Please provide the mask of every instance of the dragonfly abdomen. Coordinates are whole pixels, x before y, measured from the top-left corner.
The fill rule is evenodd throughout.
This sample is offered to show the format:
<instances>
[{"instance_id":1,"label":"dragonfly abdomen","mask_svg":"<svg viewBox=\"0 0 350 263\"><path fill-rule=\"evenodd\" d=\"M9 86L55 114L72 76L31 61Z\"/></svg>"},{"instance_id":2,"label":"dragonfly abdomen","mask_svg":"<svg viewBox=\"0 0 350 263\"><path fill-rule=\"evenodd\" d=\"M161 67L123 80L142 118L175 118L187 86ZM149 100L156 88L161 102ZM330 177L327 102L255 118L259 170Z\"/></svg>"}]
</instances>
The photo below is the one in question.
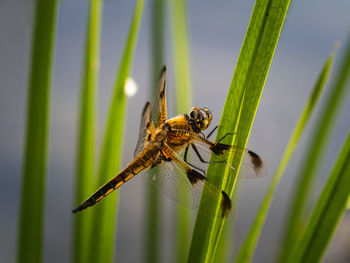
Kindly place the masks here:
<instances>
[{"instance_id":1,"label":"dragonfly abdomen","mask_svg":"<svg viewBox=\"0 0 350 263\"><path fill-rule=\"evenodd\" d=\"M119 187L128 180L135 175L124 169L123 171L119 173L119 174L104 185L100 188L90 197L85 201L78 207L72 211L73 213L74 214L78 212L96 204L97 203L106 196Z\"/></svg>"},{"instance_id":2,"label":"dragonfly abdomen","mask_svg":"<svg viewBox=\"0 0 350 263\"><path fill-rule=\"evenodd\" d=\"M149 149L146 149L142 152L125 168L117 175L100 188L90 197L85 201L78 207L72 211L74 214L89 207L94 205L106 196L118 188L140 172L150 167L154 163L158 153L154 147Z\"/></svg>"}]
</instances>

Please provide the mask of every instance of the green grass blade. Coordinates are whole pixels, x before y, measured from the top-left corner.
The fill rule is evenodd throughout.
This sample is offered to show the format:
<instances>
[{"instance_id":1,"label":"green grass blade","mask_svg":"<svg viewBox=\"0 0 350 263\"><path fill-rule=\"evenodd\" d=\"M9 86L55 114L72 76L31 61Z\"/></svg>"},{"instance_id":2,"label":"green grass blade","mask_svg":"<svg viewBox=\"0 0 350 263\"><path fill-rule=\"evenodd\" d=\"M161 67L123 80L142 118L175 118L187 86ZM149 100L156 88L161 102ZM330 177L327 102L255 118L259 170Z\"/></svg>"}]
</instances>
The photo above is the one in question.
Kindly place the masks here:
<instances>
[{"instance_id":1,"label":"green grass blade","mask_svg":"<svg viewBox=\"0 0 350 263\"><path fill-rule=\"evenodd\" d=\"M221 138L228 131L238 131L238 135L236 138L236 144L240 146L245 146L247 141L263 88L274 52L289 4L289 0L281 1L257 0L255 5L236 67L229 92L226 100L217 135L217 138ZM212 255L215 254L215 248L219 240L223 223L224 222L219 211L219 201L208 198L205 194L202 197L198 212L189 255L188 262L208 262L213 261ZM208 169L208 177L218 185L223 187L227 180L225 189L228 193L232 194L236 178L228 178L225 174L225 167L214 166L210 165ZM207 217L208 212L213 216Z\"/></svg>"},{"instance_id":2,"label":"green grass blade","mask_svg":"<svg viewBox=\"0 0 350 263\"><path fill-rule=\"evenodd\" d=\"M236 258L235 263L251 262L252 257L259 237L267 215L270 206L273 199L274 193L281 178L299 140L313 112L327 81L334 56L336 50L333 50L326 62L319 76L311 94L297 123L282 158L273 178L272 179L264 199L261 205L256 218Z\"/></svg>"},{"instance_id":3,"label":"green grass blade","mask_svg":"<svg viewBox=\"0 0 350 263\"><path fill-rule=\"evenodd\" d=\"M284 262L293 247L304 229L305 223L303 216L308 199L312 190L312 186L321 163L322 157L327 145L328 139L335 125L334 125L346 93L349 88L349 85L345 85L350 72L350 46L348 42L347 50L344 58L343 63L334 82L331 86L329 94L327 94L325 103L321 110L320 117L317 122L313 133L310 137L310 143L305 156L301 172L298 176L296 187L293 194L291 211L288 219L280 261L280 262Z\"/></svg>"},{"instance_id":4,"label":"green grass blade","mask_svg":"<svg viewBox=\"0 0 350 263\"><path fill-rule=\"evenodd\" d=\"M170 2L172 22L172 33L174 53L174 76L175 84L176 106L176 112L181 113L188 112L192 104L190 70L189 56L188 35L187 31L188 25L187 21L186 2L183 0L171 0ZM189 242L188 242L190 235L190 211L182 206L178 206L177 210L176 225L176 245L174 254L176 258L175 261L180 263L185 262L187 255Z\"/></svg>"},{"instance_id":5,"label":"green grass blade","mask_svg":"<svg viewBox=\"0 0 350 263\"><path fill-rule=\"evenodd\" d=\"M42 261L42 244L44 223L43 217L44 211L45 179L47 164L48 133L49 117L50 93L52 69L52 63L54 50L57 1L36 0L35 20L32 43L31 64L30 68L27 115L26 139L21 194L21 203L19 225L18 242L17 261L22 262L37 263Z\"/></svg>"},{"instance_id":6,"label":"green grass blade","mask_svg":"<svg viewBox=\"0 0 350 263\"><path fill-rule=\"evenodd\" d=\"M100 34L102 6L102 0L90 0L90 5L87 26L87 31L85 43L85 58L84 56L80 109L80 123L78 137L78 146L76 174L74 207L76 207L84 201L91 193L94 189L93 185L94 173L95 115L96 109L95 103L99 66L99 56ZM92 222L92 210L89 209L83 213L79 213L74 216L74 224L73 261L77 263L83 263L88 262L89 257Z\"/></svg>"},{"instance_id":7,"label":"green grass blade","mask_svg":"<svg viewBox=\"0 0 350 263\"><path fill-rule=\"evenodd\" d=\"M134 13L120 63L109 112L99 167L98 182L96 187L99 187L116 174L120 169L124 122L125 116L126 99L124 91L125 82L129 75L135 48L144 5L144 0L138 0L135 7ZM112 262L113 258L115 235L117 196L115 191L93 208L93 226L90 252L90 262L101 262L105 263Z\"/></svg>"},{"instance_id":8,"label":"green grass blade","mask_svg":"<svg viewBox=\"0 0 350 263\"><path fill-rule=\"evenodd\" d=\"M215 253L213 256L215 262L220 263L227 262L229 258L231 258L232 247L232 243L233 239L231 237L230 232L231 234L233 228L233 224L231 224L230 220L226 220L228 221L225 221L222 229L222 233L218 242L217 249L216 247Z\"/></svg>"},{"instance_id":9,"label":"green grass blade","mask_svg":"<svg viewBox=\"0 0 350 263\"><path fill-rule=\"evenodd\" d=\"M160 242L161 210L160 203L159 192L152 184L147 184L147 196L146 223L145 248L146 262L151 263L155 263L159 262ZM164 18L165 2L162 0L152 0L152 16L151 20L152 28L152 35L151 39L152 51L152 74L153 78L152 83L153 88L151 97L153 98L156 90L159 76L159 72L164 62Z\"/></svg>"},{"instance_id":10,"label":"green grass blade","mask_svg":"<svg viewBox=\"0 0 350 263\"><path fill-rule=\"evenodd\" d=\"M333 168L326 184L319 198L316 206L313 212L309 223L301 240L291 253L287 262L293 263L310 262L319 262L324 254L334 231L344 213L350 191L349 184L350 186L350 134L349 132L343 147Z\"/></svg>"},{"instance_id":11,"label":"green grass blade","mask_svg":"<svg viewBox=\"0 0 350 263\"><path fill-rule=\"evenodd\" d=\"M189 45L187 29L188 25L187 21L186 2L183 0L171 0L172 20L172 24L174 56L174 71L176 103L176 111L179 113L188 112L192 104L191 81L191 75L189 57Z\"/></svg>"}]
</instances>

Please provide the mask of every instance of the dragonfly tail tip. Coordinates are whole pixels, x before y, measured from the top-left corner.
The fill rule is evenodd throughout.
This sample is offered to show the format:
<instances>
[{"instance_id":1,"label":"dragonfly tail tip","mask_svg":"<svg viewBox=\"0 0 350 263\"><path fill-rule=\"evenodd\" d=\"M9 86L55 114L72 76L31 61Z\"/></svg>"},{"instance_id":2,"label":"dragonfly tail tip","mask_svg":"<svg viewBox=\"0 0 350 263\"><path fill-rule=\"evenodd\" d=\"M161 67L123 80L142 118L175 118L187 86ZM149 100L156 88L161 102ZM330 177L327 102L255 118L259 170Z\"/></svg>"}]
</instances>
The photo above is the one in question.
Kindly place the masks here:
<instances>
[{"instance_id":1,"label":"dragonfly tail tip","mask_svg":"<svg viewBox=\"0 0 350 263\"><path fill-rule=\"evenodd\" d=\"M85 210L83 209L87 208L82 205L80 205L80 206L72 210L72 213L75 214L79 212L80 211Z\"/></svg>"}]
</instances>

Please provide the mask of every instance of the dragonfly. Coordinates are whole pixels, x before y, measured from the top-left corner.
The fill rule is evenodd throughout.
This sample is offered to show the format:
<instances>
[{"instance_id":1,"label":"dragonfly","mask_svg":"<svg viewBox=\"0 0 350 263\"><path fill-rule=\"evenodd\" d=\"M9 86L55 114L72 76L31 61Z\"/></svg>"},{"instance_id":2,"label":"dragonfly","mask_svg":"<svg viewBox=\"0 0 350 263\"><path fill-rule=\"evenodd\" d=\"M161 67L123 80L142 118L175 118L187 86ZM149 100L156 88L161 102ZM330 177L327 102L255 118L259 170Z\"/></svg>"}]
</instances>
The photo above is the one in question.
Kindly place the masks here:
<instances>
[{"instance_id":1,"label":"dragonfly","mask_svg":"<svg viewBox=\"0 0 350 263\"><path fill-rule=\"evenodd\" d=\"M210 126L212 119L212 114L208 108L193 107L188 114L183 114L167 119L166 87L166 65L161 70L157 90L152 104L147 102L143 108L139 135L133 159L127 166L94 193L79 206L72 211L74 214L96 204L109 194L143 171L151 169L151 182L155 185L167 196L184 206L193 209L198 207L201 194L204 190L210 196L219 199L223 217L232 209L232 202L228 194L206 177L206 168L209 163L228 166L231 171L236 170L226 161L229 154L241 159L241 170L245 170L244 177L260 177L266 173L266 168L263 160L259 155L247 149L222 143L225 138L234 133L227 133L215 143L209 139L218 126L213 129L206 137L203 132ZM210 161L211 154L215 156L215 161Z\"/></svg>"}]
</instances>

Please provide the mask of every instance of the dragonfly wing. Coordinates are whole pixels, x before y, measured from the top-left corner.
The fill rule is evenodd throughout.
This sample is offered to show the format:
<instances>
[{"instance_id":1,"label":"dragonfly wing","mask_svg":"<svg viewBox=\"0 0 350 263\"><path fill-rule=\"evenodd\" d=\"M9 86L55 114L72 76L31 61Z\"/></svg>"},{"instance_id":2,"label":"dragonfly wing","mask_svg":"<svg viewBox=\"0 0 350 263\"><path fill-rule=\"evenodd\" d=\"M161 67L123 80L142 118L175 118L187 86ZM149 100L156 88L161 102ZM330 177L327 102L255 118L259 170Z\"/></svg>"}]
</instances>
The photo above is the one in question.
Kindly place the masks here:
<instances>
[{"instance_id":1,"label":"dragonfly wing","mask_svg":"<svg viewBox=\"0 0 350 263\"><path fill-rule=\"evenodd\" d=\"M186 172L183 168L173 162L166 161L162 161L158 166L153 169L150 174L151 183L157 187L163 194L179 203L179 204L188 208L193 209L197 208L200 195L200 191L198 194L199 187L193 188L189 180L187 179Z\"/></svg>"},{"instance_id":2,"label":"dragonfly wing","mask_svg":"<svg viewBox=\"0 0 350 263\"><path fill-rule=\"evenodd\" d=\"M232 206L231 200L226 193L217 187L206 178L205 175L188 165L174 152L169 148L171 152L171 157L163 158L160 161L158 167L155 168L155 172L151 174L151 180L154 185L161 190L162 193L184 206L195 210L199 204L201 193L206 192L208 196L217 200L221 200L222 212L223 216L225 216Z\"/></svg>"},{"instance_id":3,"label":"dragonfly wing","mask_svg":"<svg viewBox=\"0 0 350 263\"><path fill-rule=\"evenodd\" d=\"M252 151L244 148L244 152L241 167L241 172L243 176L243 178L256 178L261 177L267 175L267 168L263 160L259 155Z\"/></svg>"},{"instance_id":4,"label":"dragonfly wing","mask_svg":"<svg viewBox=\"0 0 350 263\"><path fill-rule=\"evenodd\" d=\"M161 69L158 85L156 90L154 99L152 103L151 116L153 122L155 126L156 127L165 122L167 118L166 109L166 92L165 88L166 82L166 67L163 65Z\"/></svg>"},{"instance_id":5,"label":"dragonfly wing","mask_svg":"<svg viewBox=\"0 0 350 263\"><path fill-rule=\"evenodd\" d=\"M160 78L158 84L158 86L152 105L148 102L146 104L143 110L142 115L139 134L138 141L134 153L134 157L138 155L144 148L147 141L147 136L152 133L152 127L158 127L162 123L166 122L166 95L165 91L166 79L166 68L167 67L163 66L160 73Z\"/></svg>"},{"instance_id":6,"label":"dragonfly wing","mask_svg":"<svg viewBox=\"0 0 350 263\"><path fill-rule=\"evenodd\" d=\"M147 141L146 137L150 134L151 118L151 107L149 102L147 102L144 107L142 113L142 114L138 139L135 149L134 153L134 157L135 157L141 152L142 152L145 146L145 142Z\"/></svg>"},{"instance_id":7,"label":"dragonfly wing","mask_svg":"<svg viewBox=\"0 0 350 263\"><path fill-rule=\"evenodd\" d=\"M224 144L218 144L218 147L224 146L222 151L218 151L216 155L211 149L209 145L201 141L197 141L193 140L191 144L189 144L187 155L189 160L188 162L194 166L201 169L206 171L212 153L215 157L214 160L217 165L226 165L235 170L239 160L242 159L240 167L239 176L245 178L256 178L264 176L267 174L266 166L263 160L259 155L252 151L241 147L236 146L232 146ZM228 159L230 154L232 154L231 158L233 158L232 165L227 163Z\"/></svg>"}]
</instances>

